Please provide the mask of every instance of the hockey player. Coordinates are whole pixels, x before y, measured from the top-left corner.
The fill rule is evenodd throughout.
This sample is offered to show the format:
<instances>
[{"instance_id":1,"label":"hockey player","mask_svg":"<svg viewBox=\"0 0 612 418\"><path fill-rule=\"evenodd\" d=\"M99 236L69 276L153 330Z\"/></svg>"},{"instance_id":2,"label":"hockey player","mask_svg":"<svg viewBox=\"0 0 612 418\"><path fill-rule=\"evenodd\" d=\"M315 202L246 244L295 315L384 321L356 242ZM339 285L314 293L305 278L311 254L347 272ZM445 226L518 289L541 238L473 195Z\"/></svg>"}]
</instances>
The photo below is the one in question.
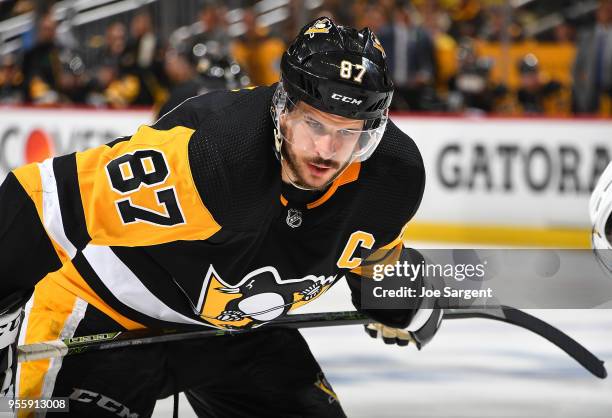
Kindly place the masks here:
<instances>
[{"instance_id":1,"label":"hockey player","mask_svg":"<svg viewBox=\"0 0 612 418\"><path fill-rule=\"evenodd\" d=\"M355 306L360 309L360 283L368 277L359 267L376 250L389 254L402 253L402 230L415 213L423 195L425 177L422 159L414 142L387 119L392 90L382 47L372 32L335 25L329 18L321 18L304 27L282 58L282 79L275 86L230 92L215 92L189 99L151 125L103 146L21 167L10 173L0 188L0 296L4 297L0 320L4 392L10 394L13 380L16 396L30 398L69 397L71 416L149 416L157 399L183 390L199 417L342 417L343 410L300 334L296 330L264 329L235 336L118 350L100 355L94 353L15 365L15 344L127 329L196 325L229 329L257 327L314 300L343 278L349 282ZM361 310L382 324L370 328L371 335L380 332L387 342L424 344L436 334L442 311L417 307L399 310ZM25 314L18 337L19 314L25 303Z\"/></svg>"}]
</instances>

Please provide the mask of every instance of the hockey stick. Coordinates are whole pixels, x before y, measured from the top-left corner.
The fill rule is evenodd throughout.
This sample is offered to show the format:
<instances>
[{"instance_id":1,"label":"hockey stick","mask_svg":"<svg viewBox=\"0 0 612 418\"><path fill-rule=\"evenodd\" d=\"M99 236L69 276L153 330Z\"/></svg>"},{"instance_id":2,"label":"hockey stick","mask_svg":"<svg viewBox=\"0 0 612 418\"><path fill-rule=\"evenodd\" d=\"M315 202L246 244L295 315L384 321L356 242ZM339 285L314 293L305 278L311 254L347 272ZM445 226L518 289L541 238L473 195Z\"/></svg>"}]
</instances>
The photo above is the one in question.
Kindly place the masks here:
<instances>
[{"instance_id":1,"label":"hockey stick","mask_svg":"<svg viewBox=\"0 0 612 418\"><path fill-rule=\"evenodd\" d=\"M87 352L139 345L227 335L235 335L272 327L291 328L302 328L336 326L372 323L371 319L364 314L354 311L343 311L293 315L274 321L261 328L228 330L214 329L186 329L180 330L172 329L160 330L146 329L105 333L32 344L18 347L18 362L72 355ZM495 309L445 309L444 319L482 318L493 319L519 326L540 335L564 351L595 376L604 379L607 375L604 363L576 341L556 328L537 318L514 308L503 305Z\"/></svg>"},{"instance_id":2,"label":"hockey stick","mask_svg":"<svg viewBox=\"0 0 612 418\"><path fill-rule=\"evenodd\" d=\"M558 329L534 316L526 313L518 309L503 305L501 305L497 308L489 309L446 309L444 313L444 318L451 319L474 318L481 318L497 320L521 327L530 331L544 338L558 347L570 356L596 377L603 379L607 377L607 373L603 361L599 359L582 345L572 338Z\"/></svg>"},{"instance_id":3,"label":"hockey stick","mask_svg":"<svg viewBox=\"0 0 612 418\"><path fill-rule=\"evenodd\" d=\"M197 327L184 327L180 329L142 329L127 331L110 332L84 336L23 345L18 347L18 362L32 361L41 359L68 356L88 352L140 345L196 339L209 337L235 335L252 332L262 329L277 328L304 328L366 324L373 321L365 315L355 311L341 311L332 312L292 315L268 323L263 327L248 329L234 329L228 330Z\"/></svg>"}]
</instances>

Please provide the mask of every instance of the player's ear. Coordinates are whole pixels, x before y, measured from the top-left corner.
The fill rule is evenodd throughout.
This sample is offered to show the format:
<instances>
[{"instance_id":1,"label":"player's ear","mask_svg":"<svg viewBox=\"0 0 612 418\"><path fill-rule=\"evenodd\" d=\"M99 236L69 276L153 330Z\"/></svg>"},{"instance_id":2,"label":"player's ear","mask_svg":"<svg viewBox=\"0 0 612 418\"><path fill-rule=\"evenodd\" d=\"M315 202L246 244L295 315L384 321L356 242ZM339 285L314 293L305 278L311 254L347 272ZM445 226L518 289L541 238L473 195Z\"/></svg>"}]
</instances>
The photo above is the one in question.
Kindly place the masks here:
<instances>
[{"instance_id":1,"label":"player's ear","mask_svg":"<svg viewBox=\"0 0 612 418\"><path fill-rule=\"evenodd\" d=\"M287 107L280 113L279 118L279 123L283 132L285 131L287 127L287 123L291 120L291 117L295 115L295 108L289 108Z\"/></svg>"},{"instance_id":2,"label":"player's ear","mask_svg":"<svg viewBox=\"0 0 612 418\"><path fill-rule=\"evenodd\" d=\"M286 132L286 129L288 112L285 108L279 115L279 125L282 133Z\"/></svg>"}]
</instances>

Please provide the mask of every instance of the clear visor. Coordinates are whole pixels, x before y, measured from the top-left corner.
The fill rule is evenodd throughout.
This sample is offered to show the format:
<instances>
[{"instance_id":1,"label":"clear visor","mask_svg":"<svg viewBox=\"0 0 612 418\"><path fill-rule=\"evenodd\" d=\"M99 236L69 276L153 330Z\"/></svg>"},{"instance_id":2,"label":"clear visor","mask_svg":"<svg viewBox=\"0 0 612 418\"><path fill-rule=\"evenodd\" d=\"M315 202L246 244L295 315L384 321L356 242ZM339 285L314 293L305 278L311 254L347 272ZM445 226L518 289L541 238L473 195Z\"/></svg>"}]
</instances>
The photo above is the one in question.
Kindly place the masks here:
<instances>
[{"instance_id":1,"label":"clear visor","mask_svg":"<svg viewBox=\"0 0 612 418\"><path fill-rule=\"evenodd\" d=\"M365 161L373 153L383 136L388 118L386 113L382 118L371 120L354 120L350 119L334 120L324 117L318 112L313 112L309 107L291 102L283 89L279 88L274 98L273 106L275 107L277 128L283 140L305 152L315 154L325 160L334 160L341 164L348 162Z\"/></svg>"}]
</instances>

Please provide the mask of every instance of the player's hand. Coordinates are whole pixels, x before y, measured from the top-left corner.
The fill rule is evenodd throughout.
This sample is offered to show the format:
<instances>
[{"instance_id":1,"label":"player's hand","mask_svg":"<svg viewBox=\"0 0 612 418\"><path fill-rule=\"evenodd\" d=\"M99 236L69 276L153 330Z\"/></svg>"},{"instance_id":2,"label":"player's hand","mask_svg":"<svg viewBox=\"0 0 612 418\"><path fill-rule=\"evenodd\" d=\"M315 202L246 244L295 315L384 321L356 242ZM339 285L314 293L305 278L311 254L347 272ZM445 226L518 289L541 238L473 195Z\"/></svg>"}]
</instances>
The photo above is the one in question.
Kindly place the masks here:
<instances>
[{"instance_id":1,"label":"player's hand","mask_svg":"<svg viewBox=\"0 0 612 418\"><path fill-rule=\"evenodd\" d=\"M407 330L389 327L379 323L373 323L364 325L366 333L373 338L381 338L385 344L396 344L399 346L407 346L411 341L414 345L416 343L410 331Z\"/></svg>"},{"instance_id":2,"label":"player's hand","mask_svg":"<svg viewBox=\"0 0 612 418\"><path fill-rule=\"evenodd\" d=\"M374 338L381 338L387 344L396 344L401 346L405 346L412 342L419 350L431 340L437 332L440 326L443 316L443 310L439 308L426 308L418 310L411 323L405 328L395 328L384 325L380 323L374 323L366 325L365 330L367 334Z\"/></svg>"}]
</instances>

